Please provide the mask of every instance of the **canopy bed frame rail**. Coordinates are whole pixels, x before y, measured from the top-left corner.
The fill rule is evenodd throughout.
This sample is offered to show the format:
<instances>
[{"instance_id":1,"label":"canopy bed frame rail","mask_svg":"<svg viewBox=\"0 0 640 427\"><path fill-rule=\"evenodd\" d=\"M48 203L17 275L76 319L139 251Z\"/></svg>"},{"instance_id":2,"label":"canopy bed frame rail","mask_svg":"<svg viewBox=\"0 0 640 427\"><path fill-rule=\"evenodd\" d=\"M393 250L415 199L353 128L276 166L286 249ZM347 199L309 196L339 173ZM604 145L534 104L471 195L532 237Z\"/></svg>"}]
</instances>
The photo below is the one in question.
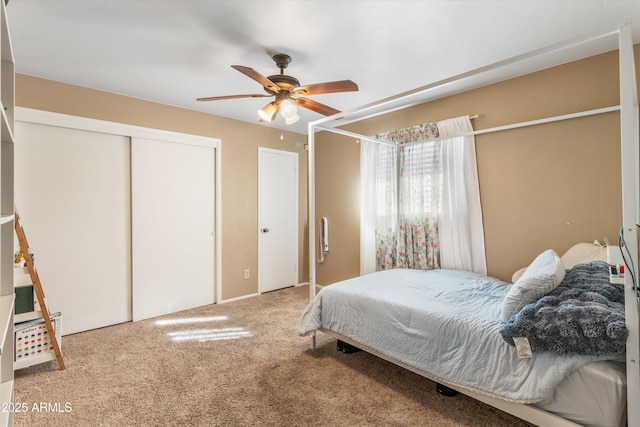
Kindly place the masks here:
<instances>
[{"instance_id":1,"label":"canopy bed frame rail","mask_svg":"<svg viewBox=\"0 0 640 427\"><path fill-rule=\"evenodd\" d=\"M376 141L372 137L347 131L336 127L417 105L443 96L459 84L472 84L467 89L526 74L522 68L533 58L541 57L557 62L548 64L545 68L615 49L619 50L619 73L620 105L477 131L473 133L486 133L616 111L620 111L622 193L623 223L621 229L632 274L625 275L625 309L626 325L629 332L626 348L627 405L627 422L629 426L640 426L640 360L640 339L637 292L635 280L638 276L638 228L640 224L640 124L631 22L624 22L615 30L583 37L560 43L446 79L363 107L310 122L308 126L308 178L310 299L316 295L315 194L315 132L323 130L356 138ZM540 409L527 405L517 404L449 386L456 390L520 418L538 425L572 426L576 424ZM403 365L380 354L373 349L360 347L368 352L428 378L427 374ZM325 332L353 345L360 346L329 331ZM504 69L511 70L511 75L504 75ZM315 333L312 337L312 344L315 349ZM618 39L611 44L610 38Z\"/></svg>"}]
</instances>

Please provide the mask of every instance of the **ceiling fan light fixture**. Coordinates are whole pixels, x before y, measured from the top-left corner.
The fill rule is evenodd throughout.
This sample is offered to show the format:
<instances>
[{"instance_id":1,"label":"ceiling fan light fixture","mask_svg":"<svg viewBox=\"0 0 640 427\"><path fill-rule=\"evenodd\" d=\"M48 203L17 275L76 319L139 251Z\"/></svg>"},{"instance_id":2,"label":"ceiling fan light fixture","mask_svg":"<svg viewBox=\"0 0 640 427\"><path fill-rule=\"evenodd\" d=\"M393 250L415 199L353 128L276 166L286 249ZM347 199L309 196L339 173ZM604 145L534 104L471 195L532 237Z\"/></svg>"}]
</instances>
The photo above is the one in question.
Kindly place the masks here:
<instances>
[{"instance_id":1,"label":"ceiling fan light fixture","mask_svg":"<svg viewBox=\"0 0 640 427\"><path fill-rule=\"evenodd\" d=\"M281 102L281 114L284 119L286 124L292 124L297 122L300 118L297 112L297 108L291 100L287 99Z\"/></svg>"},{"instance_id":2,"label":"ceiling fan light fixture","mask_svg":"<svg viewBox=\"0 0 640 427\"><path fill-rule=\"evenodd\" d=\"M258 110L258 113L261 121L270 122L274 119L277 113L277 106L275 102L271 102L263 107L262 109Z\"/></svg>"},{"instance_id":3,"label":"ceiling fan light fixture","mask_svg":"<svg viewBox=\"0 0 640 427\"><path fill-rule=\"evenodd\" d=\"M297 109L293 102L287 99L285 99L285 100L281 102L281 114L285 119L297 115Z\"/></svg>"},{"instance_id":4,"label":"ceiling fan light fixture","mask_svg":"<svg viewBox=\"0 0 640 427\"><path fill-rule=\"evenodd\" d=\"M299 115L295 114L294 116L288 117L285 118L285 123L288 124L293 124L297 122L300 118Z\"/></svg>"}]
</instances>

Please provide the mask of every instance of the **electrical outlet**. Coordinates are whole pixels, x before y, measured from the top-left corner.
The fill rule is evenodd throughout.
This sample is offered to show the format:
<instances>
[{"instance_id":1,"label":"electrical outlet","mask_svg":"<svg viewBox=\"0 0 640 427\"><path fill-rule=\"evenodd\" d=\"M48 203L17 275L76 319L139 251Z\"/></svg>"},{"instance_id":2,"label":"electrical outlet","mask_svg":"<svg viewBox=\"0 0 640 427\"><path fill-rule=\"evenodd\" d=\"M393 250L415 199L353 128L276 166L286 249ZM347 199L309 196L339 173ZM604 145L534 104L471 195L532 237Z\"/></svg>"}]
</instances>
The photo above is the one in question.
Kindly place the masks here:
<instances>
[{"instance_id":1,"label":"electrical outlet","mask_svg":"<svg viewBox=\"0 0 640 427\"><path fill-rule=\"evenodd\" d=\"M244 269L244 279L249 279L250 277L250 269Z\"/></svg>"}]
</instances>

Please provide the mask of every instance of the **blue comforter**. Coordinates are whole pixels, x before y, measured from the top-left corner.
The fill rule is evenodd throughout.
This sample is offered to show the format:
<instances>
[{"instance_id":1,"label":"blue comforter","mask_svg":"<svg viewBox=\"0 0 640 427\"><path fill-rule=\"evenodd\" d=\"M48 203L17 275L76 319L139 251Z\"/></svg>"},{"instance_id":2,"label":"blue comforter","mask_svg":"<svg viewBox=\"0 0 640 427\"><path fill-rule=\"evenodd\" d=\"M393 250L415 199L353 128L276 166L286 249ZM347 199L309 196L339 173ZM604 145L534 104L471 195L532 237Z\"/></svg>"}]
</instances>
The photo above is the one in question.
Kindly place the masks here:
<instances>
[{"instance_id":1,"label":"blue comforter","mask_svg":"<svg viewBox=\"0 0 640 427\"><path fill-rule=\"evenodd\" d=\"M396 269L382 271L343 281L323 288L303 311L298 328L299 335L306 335L321 329L333 331L397 361L424 372L431 378L506 400L522 403L533 403L551 396L555 388L567 374L591 361L613 359L608 356L564 355L547 352L535 354L530 358L519 358L515 349L503 340L498 330L505 324L500 321L501 303L511 284L496 279L468 272L448 270L418 270Z\"/></svg>"}]
</instances>

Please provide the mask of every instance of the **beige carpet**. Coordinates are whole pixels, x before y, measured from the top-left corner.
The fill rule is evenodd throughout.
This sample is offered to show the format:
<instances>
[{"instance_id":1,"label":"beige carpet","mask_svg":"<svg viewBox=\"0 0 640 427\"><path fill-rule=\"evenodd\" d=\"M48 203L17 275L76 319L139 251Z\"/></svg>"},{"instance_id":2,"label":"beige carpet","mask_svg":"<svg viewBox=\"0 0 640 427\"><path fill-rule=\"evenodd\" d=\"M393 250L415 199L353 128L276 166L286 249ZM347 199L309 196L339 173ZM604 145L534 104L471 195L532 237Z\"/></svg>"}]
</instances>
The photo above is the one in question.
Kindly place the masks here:
<instances>
[{"instance_id":1,"label":"beige carpet","mask_svg":"<svg viewBox=\"0 0 640 427\"><path fill-rule=\"evenodd\" d=\"M363 352L347 355L337 351L335 341L322 334L318 335L318 349L310 350L310 338L297 336L296 327L301 312L308 301L308 288L304 286L267 293L261 296L219 305L212 305L150 320L123 324L63 337L62 346L66 369L61 372L54 361L15 372L15 402L25 403L29 410L15 415L15 426L321 426L338 425L361 426L528 426L528 424L465 396L447 398L436 393L434 383L417 375ZM218 339L173 341L169 333L216 329L218 334L236 335L236 339ZM157 320L195 318L214 317L207 322L166 325L156 324ZM34 404L50 411L34 411Z\"/></svg>"}]
</instances>

